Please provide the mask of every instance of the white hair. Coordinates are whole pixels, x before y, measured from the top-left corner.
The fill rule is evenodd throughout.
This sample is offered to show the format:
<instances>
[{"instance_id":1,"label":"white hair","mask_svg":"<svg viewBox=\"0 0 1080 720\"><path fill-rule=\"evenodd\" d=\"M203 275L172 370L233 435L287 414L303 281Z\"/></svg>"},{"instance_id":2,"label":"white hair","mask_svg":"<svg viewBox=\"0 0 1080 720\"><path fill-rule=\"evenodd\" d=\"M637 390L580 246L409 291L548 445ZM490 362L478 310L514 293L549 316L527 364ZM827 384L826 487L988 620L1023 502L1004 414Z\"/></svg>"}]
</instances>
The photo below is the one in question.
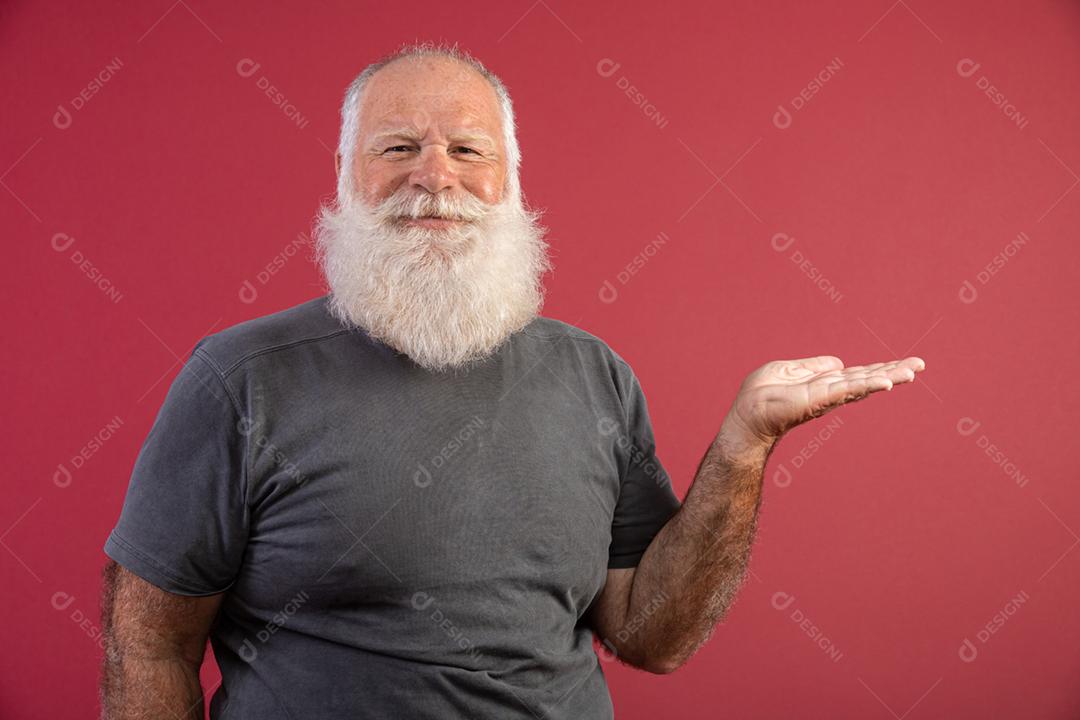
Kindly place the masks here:
<instances>
[{"instance_id":1,"label":"white hair","mask_svg":"<svg viewBox=\"0 0 1080 720\"><path fill-rule=\"evenodd\" d=\"M372 76L387 65L399 59L422 57L444 57L463 63L476 71L487 80L495 91L501 110L502 130L506 156L507 175L505 191L513 199L521 198L519 170L521 156L517 139L514 112L509 92L501 80L470 54L454 45L426 43L405 44L401 49L370 64L351 82L346 91L341 109L341 125L338 151L341 157L341 171L338 179L337 192L338 202L343 205L347 203L353 191L352 168L357 146L360 124L360 110L363 93Z\"/></svg>"}]
</instances>

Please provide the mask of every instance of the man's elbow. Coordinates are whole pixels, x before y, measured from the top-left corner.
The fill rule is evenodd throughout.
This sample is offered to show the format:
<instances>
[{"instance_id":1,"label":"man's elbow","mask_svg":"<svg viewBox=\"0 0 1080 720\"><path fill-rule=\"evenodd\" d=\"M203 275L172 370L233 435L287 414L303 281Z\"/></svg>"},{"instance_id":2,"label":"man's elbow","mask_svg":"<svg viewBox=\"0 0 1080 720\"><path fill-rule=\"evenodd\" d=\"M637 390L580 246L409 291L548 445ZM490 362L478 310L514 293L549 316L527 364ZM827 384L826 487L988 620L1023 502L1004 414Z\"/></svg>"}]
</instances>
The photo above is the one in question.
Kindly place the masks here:
<instances>
[{"instance_id":1,"label":"man's elbow","mask_svg":"<svg viewBox=\"0 0 1080 720\"><path fill-rule=\"evenodd\" d=\"M639 667L644 670L653 674L662 675L668 675L683 666L687 659L670 656L658 656L660 657L650 658Z\"/></svg>"},{"instance_id":2,"label":"man's elbow","mask_svg":"<svg viewBox=\"0 0 1080 720\"><path fill-rule=\"evenodd\" d=\"M602 659L617 660L623 664L657 675L667 675L682 667L693 653L682 649L673 649L660 646L648 647L652 643L642 642L633 643L624 641L617 643L606 637L598 636L603 647L600 651Z\"/></svg>"},{"instance_id":3,"label":"man's elbow","mask_svg":"<svg viewBox=\"0 0 1080 720\"><path fill-rule=\"evenodd\" d=\"M659 651L639 651L635 653L620 654L619 658L622 662L635 668L657 675L667 675L682 667L689 660L687 656L670 654Z\"/></svg>"}]
</instances>

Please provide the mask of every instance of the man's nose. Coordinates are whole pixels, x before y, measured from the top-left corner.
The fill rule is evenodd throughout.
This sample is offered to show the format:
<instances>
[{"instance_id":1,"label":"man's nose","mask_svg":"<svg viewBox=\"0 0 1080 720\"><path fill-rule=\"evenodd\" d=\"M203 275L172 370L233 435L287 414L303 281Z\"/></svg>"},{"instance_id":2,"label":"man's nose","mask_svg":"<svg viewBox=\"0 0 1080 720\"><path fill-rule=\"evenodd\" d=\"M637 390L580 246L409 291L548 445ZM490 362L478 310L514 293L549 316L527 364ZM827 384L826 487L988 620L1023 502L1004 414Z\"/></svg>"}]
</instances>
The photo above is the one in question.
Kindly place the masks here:
<instances>
[{"instance_id":1,"label":"man's nose","mask_svg":"<svg viewBox=\"0 0 1080 720\"><path fill-rule=\"evenodd\" d=\"M457 180L456 175L451 165L451 161L444 149L438 146L429 145L421 149L418 164L411 174L409 180L411 185L422 187L432 194L455 187Z\"/></svg>"}]
</instances>

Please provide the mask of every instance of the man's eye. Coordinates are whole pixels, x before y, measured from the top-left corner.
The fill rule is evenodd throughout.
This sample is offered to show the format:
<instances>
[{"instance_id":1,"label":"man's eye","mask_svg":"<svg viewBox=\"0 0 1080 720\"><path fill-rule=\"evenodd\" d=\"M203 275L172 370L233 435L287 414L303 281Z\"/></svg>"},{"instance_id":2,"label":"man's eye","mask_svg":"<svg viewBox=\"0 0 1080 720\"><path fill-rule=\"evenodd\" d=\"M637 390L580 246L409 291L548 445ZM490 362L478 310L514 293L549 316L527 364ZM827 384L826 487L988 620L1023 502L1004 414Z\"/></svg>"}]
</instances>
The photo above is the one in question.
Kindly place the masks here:
<instances>
[{"instance_id":1,"label":"man's eye","mask_svg":"<svg viewBox=\"0 0 1080 720\"><path fill-rule=\"evenodd\" d=\"M389 147L383 151L385 153L396 153L413 151L414 150L413 146L403 145ZM472 148L465 146L457 146L452 149L452 152L480 155L480 153Z\"/></svg>"}]
</instances>

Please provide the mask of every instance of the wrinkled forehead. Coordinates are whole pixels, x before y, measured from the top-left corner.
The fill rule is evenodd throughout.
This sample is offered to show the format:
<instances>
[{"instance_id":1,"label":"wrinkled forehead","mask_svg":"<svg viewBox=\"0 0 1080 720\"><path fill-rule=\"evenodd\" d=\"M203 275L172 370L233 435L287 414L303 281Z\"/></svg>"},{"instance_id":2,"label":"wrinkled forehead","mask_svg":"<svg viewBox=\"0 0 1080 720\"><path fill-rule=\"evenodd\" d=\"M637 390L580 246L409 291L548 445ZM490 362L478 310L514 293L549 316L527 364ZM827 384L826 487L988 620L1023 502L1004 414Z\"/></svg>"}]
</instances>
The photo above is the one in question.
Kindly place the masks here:
<instances>
[{"instance_id":1,"label":"wrinkled forehead","mask_svg":"<svg viewBox=\"0 0 1080 720\"><path fill-rule=\"evenodd\" d=\"M422 132L434 124L439 131L469 129L490 134L497 143L501 140L501 113L498 97L492 85L475 69L462 62L448 58L408 57L395 60L374 74L369 81L361 100L361 137L367 137L390 128L413 127Z\"/></svg>"}]
</instances>

